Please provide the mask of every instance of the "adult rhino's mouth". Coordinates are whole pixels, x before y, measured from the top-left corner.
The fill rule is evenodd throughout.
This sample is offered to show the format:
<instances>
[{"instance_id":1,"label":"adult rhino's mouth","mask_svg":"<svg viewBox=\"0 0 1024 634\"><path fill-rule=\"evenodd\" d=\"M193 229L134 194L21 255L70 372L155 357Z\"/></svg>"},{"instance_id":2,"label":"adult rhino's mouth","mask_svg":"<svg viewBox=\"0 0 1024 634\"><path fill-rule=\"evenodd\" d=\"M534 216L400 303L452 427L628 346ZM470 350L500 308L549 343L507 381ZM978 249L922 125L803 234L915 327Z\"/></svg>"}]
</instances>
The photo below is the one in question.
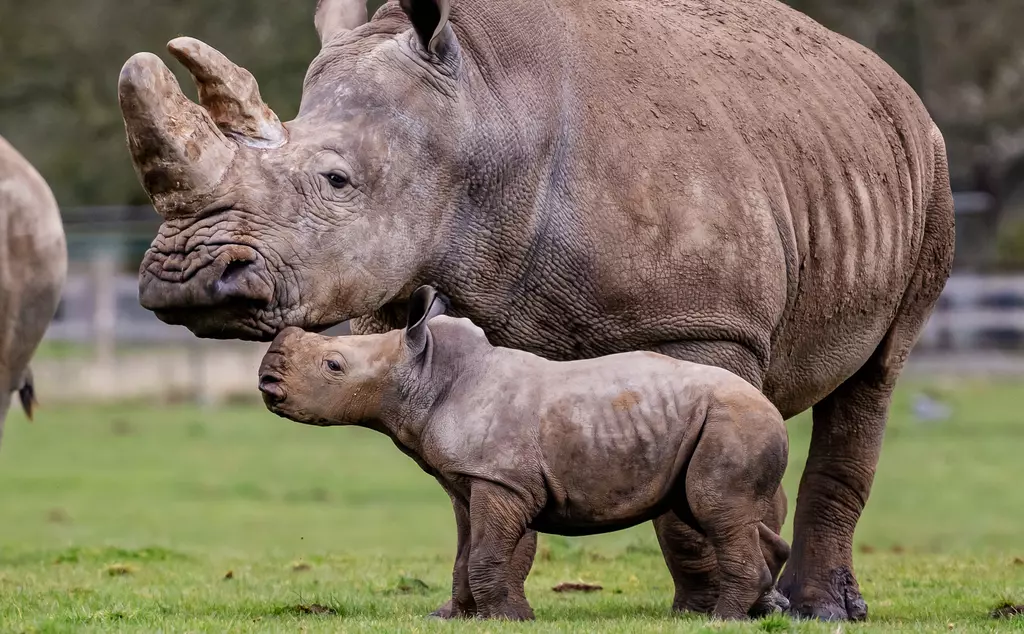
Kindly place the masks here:
<instances>
[{"instance_id":1,"label":"adult rhino's mouth","mask_svg":"<svg viewBox=\"0 0 1024 634\"><path fill-rule=\"evenodd\" d=\"M140 266L139 303L166 323L185 326L199 337L221 339L271 340L280 328L274 317L274 287L272 277L262 256L253 248L242 245L214 245L202 262L196 262L197 255L169 254L150 248Z\"/></svg>"}]
</instances>

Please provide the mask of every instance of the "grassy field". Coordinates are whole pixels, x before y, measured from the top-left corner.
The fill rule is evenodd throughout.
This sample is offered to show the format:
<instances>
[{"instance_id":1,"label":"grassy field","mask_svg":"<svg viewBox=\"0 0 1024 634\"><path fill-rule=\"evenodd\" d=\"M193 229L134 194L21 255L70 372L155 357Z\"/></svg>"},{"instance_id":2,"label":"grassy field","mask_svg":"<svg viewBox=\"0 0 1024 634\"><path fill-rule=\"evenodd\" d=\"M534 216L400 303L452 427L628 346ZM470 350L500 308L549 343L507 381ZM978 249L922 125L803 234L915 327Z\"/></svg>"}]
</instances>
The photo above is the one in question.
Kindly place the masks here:
<instances>
[{"instance_id":1,"label":"grassy field","mask_svg":"<svg viewBox=\"0 0 1024 634\"><path fill-rule=\"evenodd\" d=\"M203 412L188 407L42 408L34 425L12 409L0 457L0 632L130 631L135 632L430 632L437 631L670 632L727 631L871 632L1024 631L1024 617L992 620L987 613L1003 601L1024 602L1024 389L1020 384L939 386L954 407L951 421L919 424L910 414L911 386L899 393L871 501L858 531L856 566L871 613L863 625L798 623L780 617L744 625L670 616L671 585L649 524L616 534L578 539L545 536L527 590L539 619L532 624L438 623L422 617L446 598L454 546L454 523L445 494L384 438L363 430L306 428L269 415L258 404ZM786 484L793 500L809 436L808 417L790 421L793 460ZM590 594L561 594L550 591L559 582L580 580L604 586Z\"/></svg>"}]
</instances>

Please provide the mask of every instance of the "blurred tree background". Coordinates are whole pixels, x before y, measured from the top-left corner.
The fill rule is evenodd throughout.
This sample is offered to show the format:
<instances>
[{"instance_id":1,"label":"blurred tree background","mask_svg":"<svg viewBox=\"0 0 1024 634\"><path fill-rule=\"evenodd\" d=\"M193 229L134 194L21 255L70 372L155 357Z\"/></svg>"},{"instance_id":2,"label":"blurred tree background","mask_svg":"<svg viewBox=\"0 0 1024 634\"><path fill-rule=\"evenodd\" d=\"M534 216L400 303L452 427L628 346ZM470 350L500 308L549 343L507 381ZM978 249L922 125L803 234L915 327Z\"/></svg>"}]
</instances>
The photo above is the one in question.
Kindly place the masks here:
<instances>
[{"instance_id":1,"label":"blurred tree background","mask_svg":"<svg viewBox=\"0 0 1024 634\"><path fill-rule=\"evenodd\" d=\"M124 130L117 103L116 82L121 65L135 52L148 51L160 54L179 78L187 95L195 98L195 90L187 73L166 53L165 42L179 35L190 35L213 44L235 62L248 68L259 79L262 95L285 121L296 113L305 69L320 47L312 22L315 0L288 3L277 0L248 0L240 3L215 0L93 0L70 2L66 0L0 0L0 133L28 157L45 176L62 206L109 204L147 204L149 199L138 185L125 147ZM383 0L369 3L374 10Z\"/></svg>"},{"instance_id":2,"label":"blurred tree background","mask_svg":"<svg viewBox=\"0 0 1024 634\"><path fill-rule=\"evenodd\" d=\"M115 93L118 69L131 54L145 50L161 54L178 75L188 94L195 95L187 76L164 50L165 42L183 33L208 41L257 76L265 99L285 121L296 113L305 68L319 48L311 17L316 1L249 0L241 3L218 0L97 0L0 0L0 132L29 157L47 178L63 206L148 202L137 184L128 157ZM975 167L987 161L1001 163L1018 152L1024 127L1024 24L1024 1L1010 0L788 0L791 5L878 52L918 90L947 135L954 173L971 188L978 179ZM371 14L383 0L370 0Z\"/></svg>"}]
</instances>

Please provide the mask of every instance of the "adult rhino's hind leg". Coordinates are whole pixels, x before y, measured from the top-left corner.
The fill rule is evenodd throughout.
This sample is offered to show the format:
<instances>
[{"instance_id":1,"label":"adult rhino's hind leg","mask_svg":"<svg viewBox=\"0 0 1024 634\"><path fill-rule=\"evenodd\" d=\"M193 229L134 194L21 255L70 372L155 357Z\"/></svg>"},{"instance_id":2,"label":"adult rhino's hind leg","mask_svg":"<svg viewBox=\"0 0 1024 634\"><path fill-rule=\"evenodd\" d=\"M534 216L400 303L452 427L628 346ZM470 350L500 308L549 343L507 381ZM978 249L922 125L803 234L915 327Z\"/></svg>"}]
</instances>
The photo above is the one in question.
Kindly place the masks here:
<instances>
[{"instance_id":1,"label":"adult rhino's hind leg","mask_svg":"<svg viewBox=\"0 0 1024 634\"><path fill-rule=\"evenodd\" d=\"M868 362L853 376L813 408L813 428L809 454L799 489L795 515L792 554L778 585L791 601L791 612L798 616L832 620L863 620L868 612L852 568L852 545L854 530L869 495L879 456L892 392L899 374L947 280L951 268L954 240L953 206L945 169L945 157L938 152L934 193L926 215L925 233L916 271L887 334Z\"/></svg>"}]
</instances>

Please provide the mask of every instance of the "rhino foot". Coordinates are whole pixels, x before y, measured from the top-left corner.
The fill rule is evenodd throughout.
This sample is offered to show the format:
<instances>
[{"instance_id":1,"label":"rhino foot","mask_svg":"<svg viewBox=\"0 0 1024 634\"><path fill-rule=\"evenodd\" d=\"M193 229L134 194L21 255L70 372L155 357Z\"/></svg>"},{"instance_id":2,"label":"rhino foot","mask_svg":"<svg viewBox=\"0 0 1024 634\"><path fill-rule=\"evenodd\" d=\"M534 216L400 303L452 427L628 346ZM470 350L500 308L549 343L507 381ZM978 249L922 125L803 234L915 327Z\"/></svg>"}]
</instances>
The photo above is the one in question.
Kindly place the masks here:
<instances>
[{"instance_id":1,"label":"rhino foot","mask_svg":"<svg viewBox=\"0 0 1024 634\"><path fill-rule=\"evenodd\" d=\"M673 612L684 614L688 613L709 615L713 613L718 597L717 587L714 591L703 592L699 593L687 593L681 597L677 597L673 604L672 608Z\"/></svg>"},{"instance_id":2,"label":"rhino foot","mask_svg":"<svg viewBox=\"0 0 1024 634\"><path fill-rule=\"evenodd\" d=\"M843 620L860 621L867 619L868 608L860 592L858 584L851 570L844 566L832 571L828 576L828 583L823 587L817 587L809 583L794 584L784 589L790 603L789 612L793 617L826 621L839 621Z\"/></svg>"},{"instance_id":3,"label":"rhino foot","mask_svg":"<svg viewBox=\"0 0 1024 634\"><path fill-rule=\"evenodd\" d=\"M452 607L453 603L451 599L449 600L433 612L428 615L429 617L448 620L453 618L453 612Z\"/></svg>"},{"instance_id":4,"label":"rhino foot","mask_svg":"<svg viewBox=\"0 0 1024 634\"><path fill-rule=\"evenodd\" d=\"M475 616L475 608L455 608L453 600L449 600L433 612L428 615L428 618L444 620L463 619L473 618Z\"/></svg>"},{"instance_id":5,"label":"rhino foot","mask_svg":"<svg viewBox=\"0 0 1024 634\"><path fill-rule=\"evenodd\" d=\"M763 618L775 614L779 614L787 612L790 608L790 602L780 591L773 587L773 588L760 597L748 613L751 618Z\"/></svg>"}]
</instances>

